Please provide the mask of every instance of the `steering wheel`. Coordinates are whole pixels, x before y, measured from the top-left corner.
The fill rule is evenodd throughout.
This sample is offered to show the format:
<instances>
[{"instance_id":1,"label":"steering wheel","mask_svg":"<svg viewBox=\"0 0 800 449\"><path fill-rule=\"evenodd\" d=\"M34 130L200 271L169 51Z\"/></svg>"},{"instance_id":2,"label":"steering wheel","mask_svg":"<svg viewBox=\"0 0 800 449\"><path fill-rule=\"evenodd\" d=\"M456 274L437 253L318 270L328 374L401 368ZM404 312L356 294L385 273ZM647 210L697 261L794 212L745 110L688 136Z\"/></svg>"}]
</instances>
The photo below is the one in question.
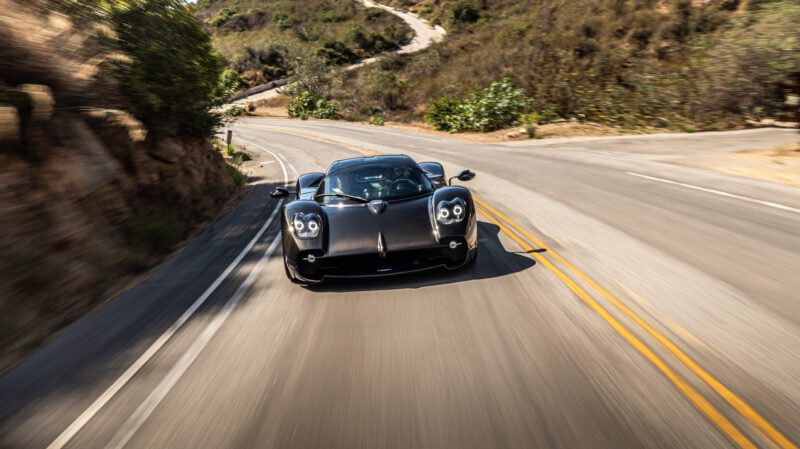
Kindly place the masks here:
<instances>
[{"instance_id":1,"label":"steering wheel","mask_svg":"<svg viewBox=\"0 0 800 449\"><path fill-rule=\"evenodd\" d=\"M409 179L397 179L390 184L389 191L391 192L407 190L418 190L418 184L413 181Z\"/></svg>"}]
</instances>

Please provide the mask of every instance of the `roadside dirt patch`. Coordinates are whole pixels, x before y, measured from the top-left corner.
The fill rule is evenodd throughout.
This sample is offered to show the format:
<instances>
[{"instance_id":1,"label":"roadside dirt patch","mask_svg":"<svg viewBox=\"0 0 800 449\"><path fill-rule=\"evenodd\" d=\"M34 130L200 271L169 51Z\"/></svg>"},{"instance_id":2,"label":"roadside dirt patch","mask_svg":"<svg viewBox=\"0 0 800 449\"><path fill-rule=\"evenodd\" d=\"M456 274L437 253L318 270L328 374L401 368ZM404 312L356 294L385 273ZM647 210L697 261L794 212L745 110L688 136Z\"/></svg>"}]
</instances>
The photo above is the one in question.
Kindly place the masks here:
<instances>
[{"instance_id":1,"label":"roadside dirt patch","mask_svg":"<svg viewBox=\"0 0 800 449\"><path fill-rule=\"evenodd\" d=\"M250 115L261 117L289 118L287 108L290 98L285 95L278 95L273 97L247 104L246 108Z\"/></svg>"},{"instance_id":2,"label":"roadside dirt patch","mask_svg":"<svg viewBox=\"0 0 800 449\"><path fill-rule=\"evenodd\" d=\"M729 154L722 163L711 168L724 173L746 177L773 181L800 187L800 143L781 146L777 148L763 151L752 151Z\"/></svg>"},{"instance_id":3,"label":"roadside dirt patch","mask_svg":"<svg viewBox=\"0 0 800 449\"><path fill-rule=\"evenodd\" d=\"M586 122L561 122L537 126L537 139L595 136L615 136L662 133L671 131L659 128L645 128L633 130ZM510 128L487 133L450 133L436 130L426 123L422 122L401 123L389 122L385 126L391 128L421 132L463 140L482 143L493 143L526 140L530 140L524 129L520 127Z\"/></svg>"}]
</instances>

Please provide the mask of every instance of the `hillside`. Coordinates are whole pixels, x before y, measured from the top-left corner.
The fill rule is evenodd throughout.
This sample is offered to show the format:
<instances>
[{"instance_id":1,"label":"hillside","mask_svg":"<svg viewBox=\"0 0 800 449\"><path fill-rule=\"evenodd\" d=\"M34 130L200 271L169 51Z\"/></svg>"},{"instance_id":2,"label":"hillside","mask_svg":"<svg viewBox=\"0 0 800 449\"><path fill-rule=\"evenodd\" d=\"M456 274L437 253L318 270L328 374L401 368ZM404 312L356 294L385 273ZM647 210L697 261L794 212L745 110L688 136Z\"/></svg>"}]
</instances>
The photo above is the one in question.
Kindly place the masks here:
<instances>
[{"instance_id":1,"label":"hillside","mask_svg":"<svg viewBox=\"0 0 800 449\"><path fill-rule=\"evenodd\" d=\"M341 65L398 48L412 38L412 32L403 21L389 13L377 8L365 8L357 0L304 0L300 1L220 0L202 0L193 8L197 17L202 21L207 32L211 34L214 45L225 57L229 66L237 71L246 85L253 86L277 79L285 78L296 60L312 54L322 56L332 65Z\"/></svg>"},{"instance_id":2,"label":"hillside","mask_svg":"<svg viewBox=\"0 0 800 449\"><path fill-rule=\"evenodd\" d=\"M788 114L784 104L786 94L800 83L800 4L792 0L712 0L708 1L672 0L455 0L431 1L392 0L389 4L410 9L449 30L446 41L418 54L386 58L382 63L342 75L343 79L331 84L327 94L334 97L344 117L361 120L378 115L401 121L420 120L434 99L459 100L506 77L528 97L532 123L571 118L632 128L647 126L682 130L719 129L740 126L746 118L757 119L766 116L781 118Z\"/></svg>"},{"instance_id":3,"label":"hillside","mask_svg":"<svg viewBox=\"0 0 800 449\"><path fill-rule=\"evenodd\" d=\"M105 9L102 2L62 0L0 0L0 167L0 345L0 371L94 307L168 255L183 240L220 213L226 203L237 196L238 171L227 165L208 140L219 120L209 110L223 100L214 98L222 65L213 54L207 37L177 0L144 0L128 3L121 9Z\"/></svg>"}]
</instances>

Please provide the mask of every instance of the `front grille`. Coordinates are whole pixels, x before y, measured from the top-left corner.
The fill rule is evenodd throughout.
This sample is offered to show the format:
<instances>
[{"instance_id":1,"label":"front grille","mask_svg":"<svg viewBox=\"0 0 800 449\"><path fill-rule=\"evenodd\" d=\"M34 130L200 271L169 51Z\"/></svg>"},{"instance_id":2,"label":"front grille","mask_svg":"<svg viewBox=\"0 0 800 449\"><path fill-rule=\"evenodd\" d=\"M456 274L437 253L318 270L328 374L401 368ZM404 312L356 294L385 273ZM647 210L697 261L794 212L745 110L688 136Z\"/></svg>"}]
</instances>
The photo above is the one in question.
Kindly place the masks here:
<instances>
[{"instance_id":1,"label":"front grille","mask_svg":"<svg viewBox=\"0 0 800 449\"><path fill-rule=\"evenodd\" d=\"M377 252L373 253L331 257L317 257L314 263L310 263L306 260L299 260L298 269L301 275L307 279L318 280L328 276L333 277L349 277L386 275L424 270L439 267L454 268L463 264L468 250L466 241L459 239L459 244L454 250L448 246L449 241L442 241L443 245L431 248L424 249L389 252L382 258Z\"/></svg>"}]
</instances>

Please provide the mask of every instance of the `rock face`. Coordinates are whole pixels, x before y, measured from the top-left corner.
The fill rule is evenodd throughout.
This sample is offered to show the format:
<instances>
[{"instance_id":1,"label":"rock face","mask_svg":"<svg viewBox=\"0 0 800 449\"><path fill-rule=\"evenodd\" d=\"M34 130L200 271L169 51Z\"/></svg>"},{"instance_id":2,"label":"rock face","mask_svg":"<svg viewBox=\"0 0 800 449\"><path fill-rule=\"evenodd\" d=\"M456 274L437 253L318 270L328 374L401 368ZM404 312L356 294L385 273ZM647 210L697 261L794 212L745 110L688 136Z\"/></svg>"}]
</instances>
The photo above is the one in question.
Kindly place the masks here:
<instances>
[{"instance_id":1,"label":"rock face","mask_svg":"<svg viewBox=\"0 0 800 449\"><path fill-rule=\"evenodd\" d=\"M156 263L200 225L214 216L237 191L227 164L207 141L171 139L155 141L138 121L123 110L109 108L108 95L98 96L98 81L86 70L77 70L87 65L67 58L97 58L97 51L85 52L92 39L81 36L63 15L26 15L22 8L11 8L6 0L0 0L4 18L0 16L0 255L0 371L60 328L97 305L127 276L139 273ZM43 44L56 37L66 44L49 47ZM74 52L62 51L67 44L75 45ZM17 59L3 58L15 54Z\"/></svg>"}]
</instances>

